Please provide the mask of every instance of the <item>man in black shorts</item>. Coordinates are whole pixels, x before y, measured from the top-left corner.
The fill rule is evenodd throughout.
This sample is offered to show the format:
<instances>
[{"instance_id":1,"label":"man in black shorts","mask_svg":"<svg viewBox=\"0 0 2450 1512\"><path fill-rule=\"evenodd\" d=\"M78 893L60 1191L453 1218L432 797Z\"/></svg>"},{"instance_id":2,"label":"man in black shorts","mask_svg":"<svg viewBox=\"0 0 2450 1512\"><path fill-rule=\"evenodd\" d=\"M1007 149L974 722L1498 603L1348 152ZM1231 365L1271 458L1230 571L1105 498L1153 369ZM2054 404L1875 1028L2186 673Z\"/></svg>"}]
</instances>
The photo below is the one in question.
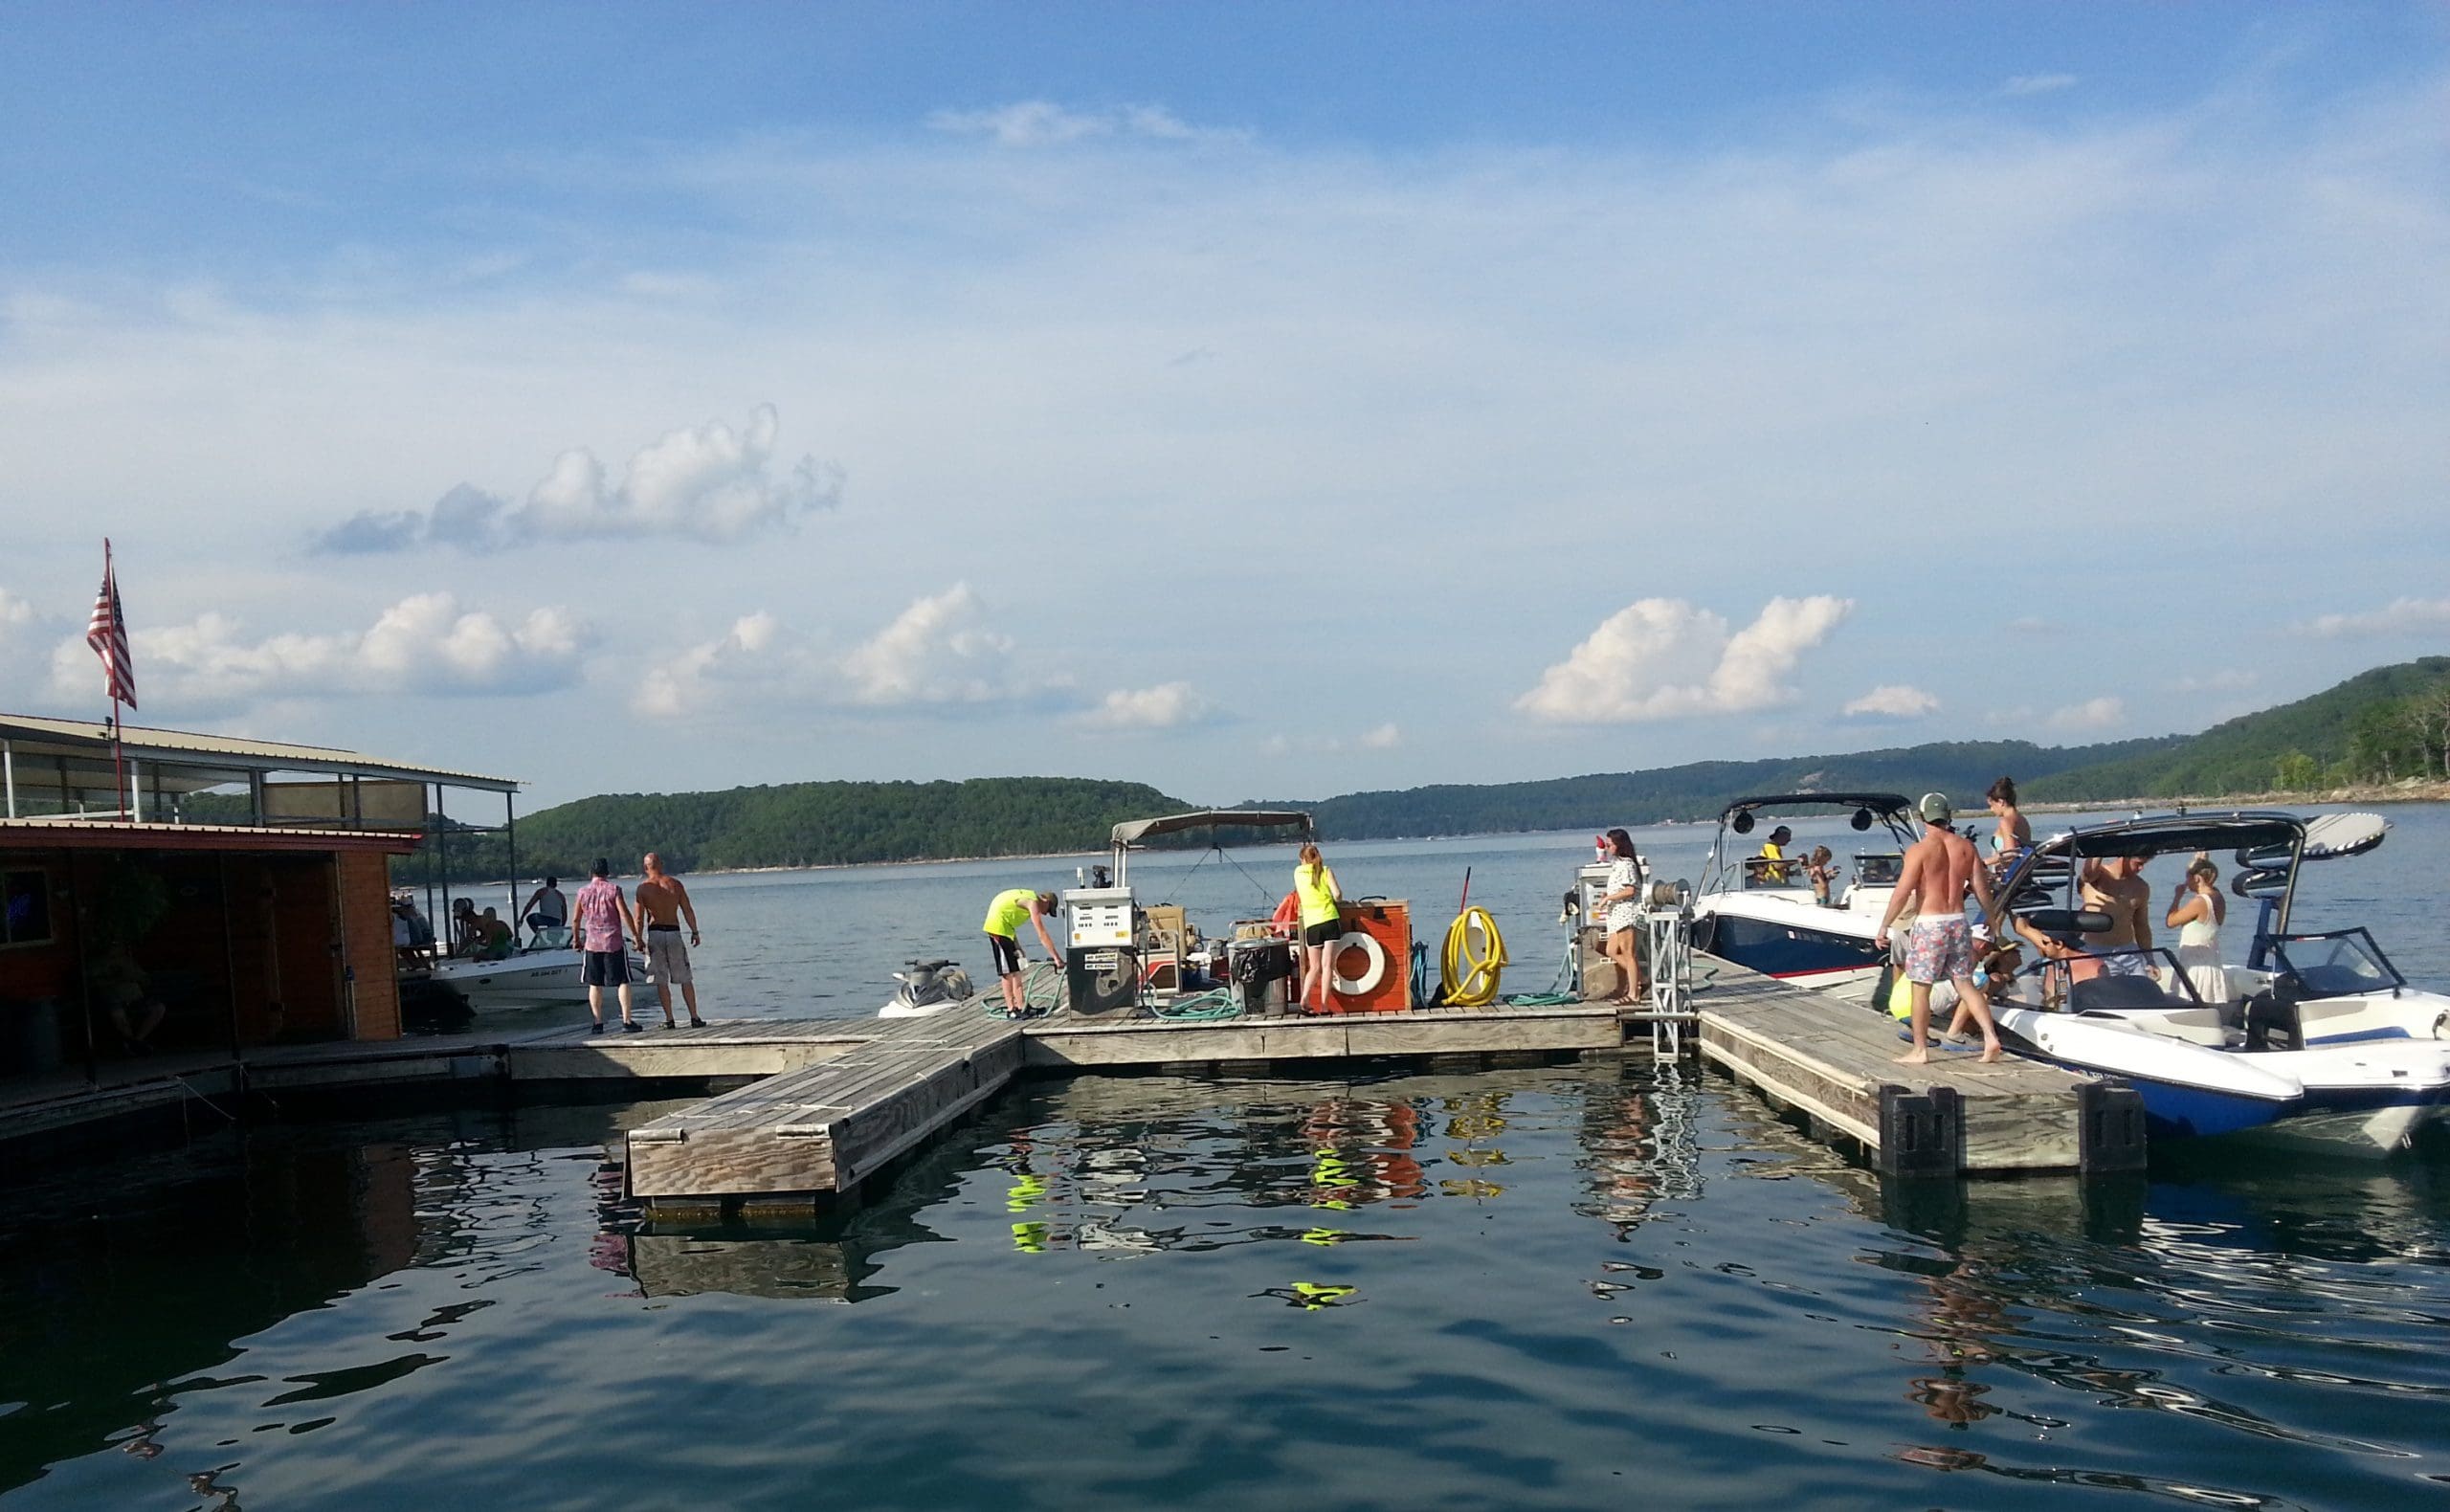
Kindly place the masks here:
<instances>
[{"instance_id":1,"label":"man in black shorts","mask_svg":"<svg viewBox=\"0 0 2450 1512\"><path fill-rule=\"evenodd\" d=\"M579 890L576 900L576 923L572 943L583 953L582 979L588 989L593 1034L604 1029L602 1003L603 988L616 987L623 1033L638 1033L642 1028L635 1021L625 943L632 936L644 941L625 894L610 878L610 859L599 858L594 861L590 881Z\"/></svg>"}]
</instances>

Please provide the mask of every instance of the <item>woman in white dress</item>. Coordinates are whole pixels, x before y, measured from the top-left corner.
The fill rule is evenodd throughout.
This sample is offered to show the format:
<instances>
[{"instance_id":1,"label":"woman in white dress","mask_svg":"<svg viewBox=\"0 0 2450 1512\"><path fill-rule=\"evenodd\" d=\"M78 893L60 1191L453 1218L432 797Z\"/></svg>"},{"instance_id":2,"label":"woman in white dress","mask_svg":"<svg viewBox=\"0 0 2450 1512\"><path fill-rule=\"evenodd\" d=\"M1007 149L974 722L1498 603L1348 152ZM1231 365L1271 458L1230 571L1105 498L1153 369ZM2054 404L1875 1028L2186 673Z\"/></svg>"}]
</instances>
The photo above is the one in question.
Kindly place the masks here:
<instances>
[{"instance_id":1,"label":"woman in white dress","mask_svg":"<svg viewBox=\"0 0 2450 1512\"><path fill-rule=\"evenodd\" d=\"M1606 890L1598 901L1604 911L1607 952L1619 970L1619 990L1610 1001L1622 1005L1635 1003L1644 995L1637 944L1641 866L1629 834L1619 827L1606 832L1611 859Z\"/></svg>"},{"instance_id":2,"label":"woman in white dress","mask_svg":"<svg viewBox=\"0 0 2450 1512\"><path fill-rule=\"evenodd\" d=\"M2197 996L2208 1004L2225 1004L2231 997L2226 971L2221 963L2218 937L2225 916L2225 900L2219 892L2217 868L2209 858L2199 856L2188 867L2164 920L2167 925L2179 929L2176 956Z\"/></svg>"}]
</instances>

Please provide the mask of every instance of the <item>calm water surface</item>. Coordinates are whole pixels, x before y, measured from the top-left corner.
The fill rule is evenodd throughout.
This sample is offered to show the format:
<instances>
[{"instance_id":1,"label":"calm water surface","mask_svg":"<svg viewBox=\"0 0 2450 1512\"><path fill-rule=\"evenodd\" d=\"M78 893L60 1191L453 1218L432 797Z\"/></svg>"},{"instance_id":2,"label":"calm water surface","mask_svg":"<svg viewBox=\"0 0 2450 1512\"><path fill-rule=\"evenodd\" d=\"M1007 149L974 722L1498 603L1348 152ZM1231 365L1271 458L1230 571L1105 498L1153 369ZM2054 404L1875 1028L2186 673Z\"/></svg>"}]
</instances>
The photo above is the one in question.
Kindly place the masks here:
<instances>
[{"instance_id":1,"label":"calm water surface","mask_svg":"<svg viewBox=\"0 0 2450 1512\"><path fill-rule=\"evenodd\" d=\"M858 1211L805 1230L666 1232L638 1221L607 1157L621 1126L658 1108L553 1108L237 1132L11 1186L0 1224L0 1503L28 1507L1609 1506L2217 1504L2349 1508L2441 1501L2450 1471L2450 1163L2434 1150L2385 1166L2195 1156L2128 1183L1883 1184L1808 1142L1723 1081L1639 1061L1445 1076L1398 1071L1332 1081L1092 1078L1027 1082L963 1125ZM708 1008L725 1013L865 1012L897 955L969 945L988 892L1069 871L1046 862L703 879ZM1441 928L1468 864L1536 989L1560 945L1554 907L1584 837L1336 848L1347 889L1407 896ZM2392 844L2316 881L2307 918L2365 918L2419 982L2447 981L2436 871L2450 812L2400 809ZM1146 896L1171 868L1198 917L1218 920L1273 897L1259 882L1188 857L1139 873ZM1681 830L1646 836L1671 875L1707 840Z\"/></svg>"}]
</instances>

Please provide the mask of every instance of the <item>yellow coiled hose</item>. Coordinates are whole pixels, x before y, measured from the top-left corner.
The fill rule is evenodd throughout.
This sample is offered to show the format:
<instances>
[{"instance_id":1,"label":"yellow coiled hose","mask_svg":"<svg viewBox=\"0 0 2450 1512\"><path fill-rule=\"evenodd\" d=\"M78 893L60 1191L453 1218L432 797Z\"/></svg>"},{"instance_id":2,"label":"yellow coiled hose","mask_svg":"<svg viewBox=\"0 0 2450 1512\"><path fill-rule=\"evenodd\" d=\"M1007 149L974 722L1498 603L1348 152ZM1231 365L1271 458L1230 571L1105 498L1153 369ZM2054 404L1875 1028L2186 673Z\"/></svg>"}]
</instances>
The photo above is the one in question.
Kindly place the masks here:
<instances>
[{"instance_id":1,"label":"yellow coiled hose","mask_svg":"<svg viewBox=\"0 0 2450 1512\"><path fill-rule=\"evenodd\" d=\"M1480 907L1468 907L1455 919L1446 934L1441 959L1440 980L1443 1003L1459 1007L1484 1007L1497 1000L1502 970L1507 962L1503 936L1491 915ZM1481 947L1476 954L1473 942L1476 934Z\"/></svg>"}]
</instances>

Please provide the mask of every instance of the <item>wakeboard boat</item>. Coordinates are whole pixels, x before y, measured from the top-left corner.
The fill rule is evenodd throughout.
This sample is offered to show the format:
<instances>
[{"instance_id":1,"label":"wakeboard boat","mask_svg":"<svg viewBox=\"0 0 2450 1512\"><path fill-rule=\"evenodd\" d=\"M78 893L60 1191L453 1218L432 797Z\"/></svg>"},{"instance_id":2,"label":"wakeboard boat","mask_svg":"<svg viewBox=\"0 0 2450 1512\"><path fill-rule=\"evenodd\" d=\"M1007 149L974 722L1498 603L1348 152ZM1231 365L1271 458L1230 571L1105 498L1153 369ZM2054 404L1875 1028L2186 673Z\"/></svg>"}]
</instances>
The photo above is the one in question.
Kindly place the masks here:
<instances>
[{"instance_id":1,"label":"wakeboard boat","mask_svg":"<svg viewBox=\"0 0 2450 1512\"><path fill-rule=\"evenodd\" d=\"M403 978L417 977L452 989L466 998L471 1012L481 1013L554 1004L586 1003L589 991L581 979L581 955L572 947L567 927L540 930L530 943L501 958L447 957L428 967L403 971ZM645 956L634 950L627 954L634 999L642 991L651 994Z\"/></svg>"},{"instance_id":2,"label":"wakeboard boat","mask_svg":"<svg viewBox=\"0 0 2450 1512\"><path fill-rule=\"evenodd\" d=\"M1794 985L1828 990L1850 1002L1870 1005L1889 956L1873 943L1894 892L1904 852L1916 839L1909 800L1900 793L1804 793L1744 797L1724 809L1693 904L1693 947ZM1802 846L1779 858L1761 855L1750 838L1767 819L1844 815L1860 842L1846 850L1846 875L1825 904L1817 899L1806 874Z\"/></svg>"},{"instance_id":3,"label":"wakeboard boat","mask_svg":"<svg viewBox=\"0 0 2450 1512\"><path fill-rule=\"evenodd\" d=\"M1993 985L1993 1007L2003 1040L2019 1054L2124 1080L2141 1094L2149 1125L2156 1135L2237 1135L2351 1153L2388 1154L2450 1109L2450 996L2411 988L2364 927L2293 933L2288 917L2307 844L2306 821L2284 812L2154 817L2077 829L2042 841L2014 868L1995 896L1989 924L1994 937L2024 941L2030 960L2009 982ZM2228 970L2229 992L2210 1002L2168 950L2100 945L2109 916L2079 907L2085 871L2116 857L2225 853L2234 857L2233 893L2269 902L2256 935L2259 967Z\"/></svg>"}]
</instances>

